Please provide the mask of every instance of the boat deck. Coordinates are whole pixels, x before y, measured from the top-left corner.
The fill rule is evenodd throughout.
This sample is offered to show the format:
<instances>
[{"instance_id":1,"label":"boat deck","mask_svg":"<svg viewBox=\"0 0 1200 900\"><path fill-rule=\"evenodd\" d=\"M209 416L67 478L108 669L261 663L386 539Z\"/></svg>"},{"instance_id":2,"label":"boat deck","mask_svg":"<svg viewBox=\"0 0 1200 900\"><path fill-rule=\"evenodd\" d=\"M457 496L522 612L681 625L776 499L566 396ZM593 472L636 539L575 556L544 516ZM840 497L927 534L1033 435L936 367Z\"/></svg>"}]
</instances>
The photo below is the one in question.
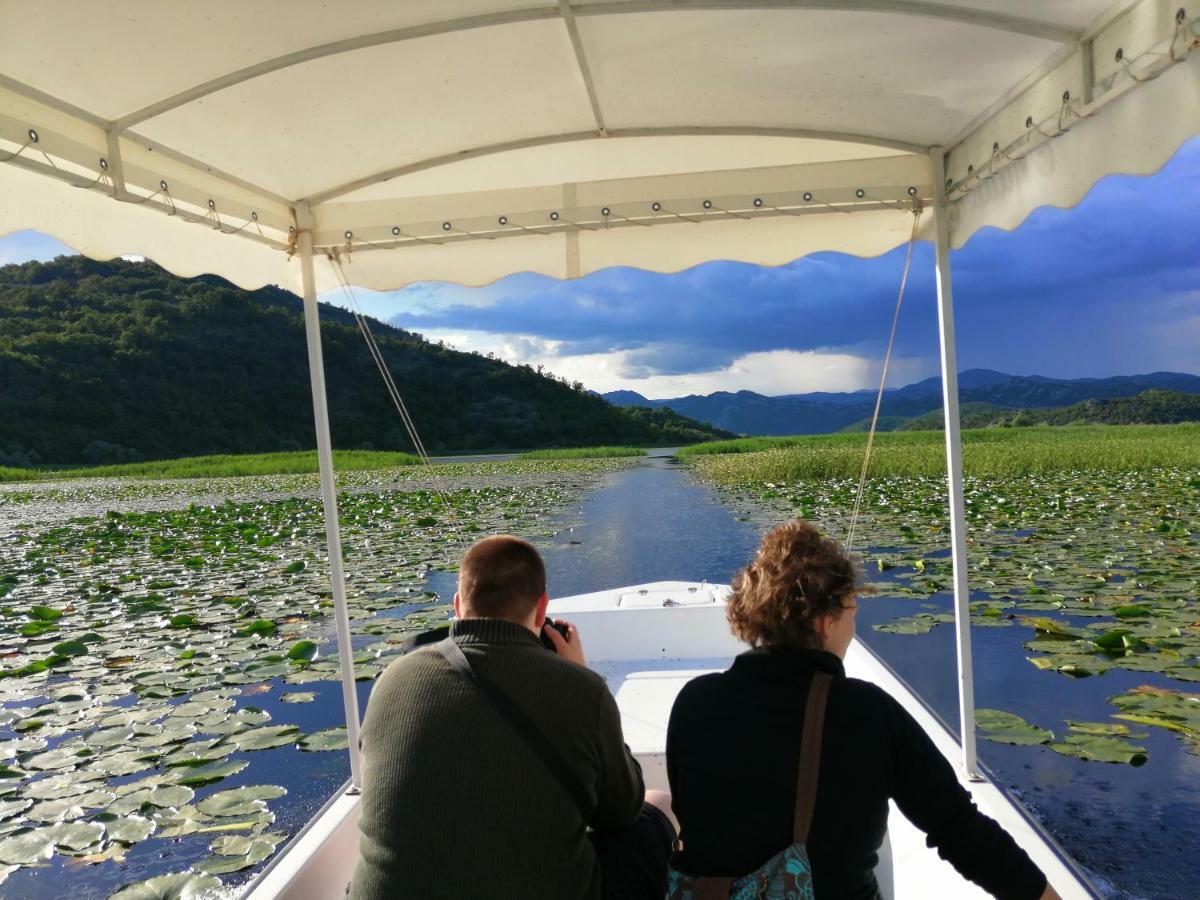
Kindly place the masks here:
<instances>
[{"instance_id":1,"label":"boat deck","mask_svg":"<svg viewBox=\"0 0 1200 900\"><path fill-rule=\"evenodd\" d=\"M728 587L681 582L665 582L601 592L555 601L550 611L579 625L590 667L605 677L621 711L626 741L641 763L648 788L668 789L665 765L666 726L675 697L689 680L703 674L727 669L735 655L746 648L730 634L723 609ZM892 804L889 824L890 854L885 847L877 874L884 896L904 900L933 897L982 898L989 895L962 877L926 845L924 835ZM1032 857L1065 899L1093 897L1047 839L991 781L969 782L960 775L960 781L972 794L979 808L999 822ZM956 738L866 646L855 639L845 659L846 675L875 683L901 702L933 739L939 750L959 769L960 749Z\"/></svg>"},{"instance_id":2,"label":"boat deck","mask_svg":"<svg viewBox=\"0 0 1200 900\"><path fill-rule=\"evenodd\" d=\"M620 708L625 739L641 763L648 788L668 789L664 757L667 720L676 695L690 679L708 672L723 671L744 647L729 633L724 606L729 587L686 582L660 582L560 599L551 603L551 615L570 619L580 628L589 666L604 676ZM351 791L340 793L248 888L252 900L304 900L342 896L357 860L358 801ZM925 844L925 838L893 804L877 875L886 900L914 900L934 897L967 900L988 895L962 877ZM1032 857L1065 900L1088 900L1094 896L1056 847L999 788L987 780L971 781L959 777L982 811L998 821ZM875 683L897 699L916 719L955 768L959 768L960 748L954 736L875 655L856 639L845 659L847 675Z\"/></svg>"}]
</instances>

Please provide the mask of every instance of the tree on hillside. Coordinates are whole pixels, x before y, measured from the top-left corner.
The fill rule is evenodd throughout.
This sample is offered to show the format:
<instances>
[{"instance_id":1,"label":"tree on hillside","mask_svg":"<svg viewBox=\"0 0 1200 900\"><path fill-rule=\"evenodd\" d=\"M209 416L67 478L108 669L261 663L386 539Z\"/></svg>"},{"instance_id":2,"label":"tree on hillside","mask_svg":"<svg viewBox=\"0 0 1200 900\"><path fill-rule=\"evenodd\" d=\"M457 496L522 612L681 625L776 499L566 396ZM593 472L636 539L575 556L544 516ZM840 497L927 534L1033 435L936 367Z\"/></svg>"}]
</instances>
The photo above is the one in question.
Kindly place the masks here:
<instances>
[{"instance_id":1,"label":"tree on hillside","mask_svg":"<svg viewBox=\"0 0 1200 900\"><path fill-rule=\"evenodd\" d=\"M99 262L76 256L0 268L0 451L5 459L55 464L281 450L315 446L302 309L298 297L275 287L247 293L214 276L180 280L151 263ZM469 450L600 444L674 444L714 438L716 430L680 417L651 419L612 406L601 398L526 367L455 351L384 323L371 322L377 341L428 450ZM322 304L322 332L333 439L340 448L412 449L351 313Z\"/></svg>"}]
</instances>

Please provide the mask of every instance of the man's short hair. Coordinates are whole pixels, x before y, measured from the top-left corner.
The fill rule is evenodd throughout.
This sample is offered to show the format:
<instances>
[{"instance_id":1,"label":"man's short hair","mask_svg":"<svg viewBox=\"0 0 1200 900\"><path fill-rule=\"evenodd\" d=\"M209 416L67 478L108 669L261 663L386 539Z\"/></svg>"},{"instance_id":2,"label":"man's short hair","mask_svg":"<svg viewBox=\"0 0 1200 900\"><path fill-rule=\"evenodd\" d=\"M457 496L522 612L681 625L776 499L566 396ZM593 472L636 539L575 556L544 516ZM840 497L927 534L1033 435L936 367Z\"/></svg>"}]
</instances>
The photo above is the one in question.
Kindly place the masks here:
<instances>
[{"instance_id":1,"label":"man's short hair","mask_svg":"<svg viewBox=\"0 0 1200 900\"><path fill-rule=\"evenodd\" d=\"M459 596L466 610L475 617L502 618L523 621L533 610L546 589L545 566L536 548L527 541L510 535L500 535L483 539L469 548L462 560L459 575Z\"/></svg>"}]
</instances>

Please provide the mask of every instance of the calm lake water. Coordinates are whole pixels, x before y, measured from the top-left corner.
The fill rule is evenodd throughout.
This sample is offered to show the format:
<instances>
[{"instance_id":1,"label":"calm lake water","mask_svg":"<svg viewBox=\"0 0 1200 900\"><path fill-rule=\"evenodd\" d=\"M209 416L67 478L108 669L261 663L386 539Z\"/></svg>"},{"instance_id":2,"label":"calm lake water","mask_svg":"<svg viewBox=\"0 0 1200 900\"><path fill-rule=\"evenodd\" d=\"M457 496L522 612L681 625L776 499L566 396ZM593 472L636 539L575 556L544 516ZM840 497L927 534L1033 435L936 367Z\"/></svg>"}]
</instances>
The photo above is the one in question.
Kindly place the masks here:
<instances>
[{"instance_id":1,"label":"calm lake water","mask_svg":"<svg viewBox=\"0 0 1200 900\"><path fill-rule=\"evenodd\" d=\"M1140 768L1070 759L1040 747L1017 747L979 739L979 757L998 782L1023 801L1047 832L1079 863L1103 897L1165 900L1200 896L1200 757L1184 752L1181 742L1164 729L1152 728L1140 744L1148 749L1149 762ZM737 519L716 490L697 482L671 460L669 451L658 451L640 467L617 476L610 485L589 495L572 521L579 521L543 547L552 597L658 580L702 580L726 582L749 560L761 536L761 526ZM976 706L1013 710L1031 721L1058 719L1106 722L1113 711L1106 698L1146 683L1178 689L1178 683L1157 674L1112 670L1102 676L1076 680L1040 671L1028 663L1022 643L1032 637L1028 628L973 628ZM913 613L913 601L870 598L859 610L859 637L913 687L926 704L958 733L954 633L948 626L919 636L877 632L871 626ZM453 596L454 575L440 572L433 585L445 597ZM952 610L952 596L938 593L930 601L946 612ZM975 591L973 599L987 599L987 594Z\"/></svg>"},{"instance_id":2,"label":"calm lake water","mask_svg":"<svg viewBox=\"0 0 1200 900\"><path fill-rule=\"evenodd\" d=\"M1023 800L1037 819L1088 872L1104 897L1172 899L1200 896L1200 858L1200 757L1184 753L1180 742L1163 729L1151 728L1143 743L1150 759L1142 768L1085 762L1061 756L1041 747L1016 747L980 740L980 757L999 782ZM764 525L738 518L716 490L699 483L670 459L670 451L654 451L640 466L607 477L605 484L553 519L554 537L539 539L547 564L551 596L561 596L656 580L702 580L725 582L750 559ZM1077 680L1039 671L1026 661L1022 642L1031 636L1027 628L974 628L977 705L1014 711L1029 719L1107 720L1112 711L1105 698L1143 683L1176 686L1160 675L1113 670L1101 677ZM865 601L858 618L860 638L888 662L947 723L956 723L953 629L944 626L922 636L879 633L870 626L912 613L912 601L881 599ZM56 856L47 868L19 870L0 889L4 897L105 896L113 887L163 872L181 870L207 855L203 843L153 839L132 846L117 884L101 884L75 863ZM290 746L257 752L272 771L272 781L288 789L287 796L271 804L278 817L272 830L295 833L349 776L345 753L298 753ZM339 684L316 681L303 687L318 694L315 702L298 706L280 704L278 689L252 698L254 703L310 732L342 723ZM427 584L446 604L454 593L454 573L431 572ZM221 783L223 789L262 780L246 771ZM360 704L365 709L371 684L359 683ZM230 886L244 882L252 872L225 877ZM948 611L949 595L936 595L931 602Z\"/></svg>"}]
</instances>

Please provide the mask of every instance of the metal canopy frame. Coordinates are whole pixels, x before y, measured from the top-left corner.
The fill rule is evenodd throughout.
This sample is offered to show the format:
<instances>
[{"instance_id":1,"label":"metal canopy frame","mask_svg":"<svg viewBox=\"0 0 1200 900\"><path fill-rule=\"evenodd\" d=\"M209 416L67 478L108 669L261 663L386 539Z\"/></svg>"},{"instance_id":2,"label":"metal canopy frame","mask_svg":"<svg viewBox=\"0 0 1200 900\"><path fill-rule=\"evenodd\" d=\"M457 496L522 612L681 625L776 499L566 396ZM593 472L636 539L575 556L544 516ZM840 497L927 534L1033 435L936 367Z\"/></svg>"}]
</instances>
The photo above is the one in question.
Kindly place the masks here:
<instances>
[{"instance_id":1,"label":"metal canopy frame","mask_svg":"<svg viewBox=\"0 0 1200 900\"><path fill-rule=\"evenodd\" d=\"M341 238L322 241L324 204L377 183L458 162L530 148L590 140L674 136L731 135L830 140L891 149L930 168L931 179L867 191L844 182L817 200L833 212L877 211L917 200L932 206L954 586L963 773L976 778L972 663L952 283L949 254L953 236L947 214L951 206L980 183L1174 65L1199 47L1194 22L1181 7L1170 22L1159 23L1127 57L1118 48L1115 65L1100 53L1112 53L1113 34L1123 17L1148 10L1157 17L1162 3L1130 0L1082 33L1026 17L921 0L610 0L578 6L563 0L522 8L382 31L303 48L200 83L111 121L0 74L0 89L31 102L46 121L20 121L0 113L0 141L19 146L15 152L0 151L0 161L69 184L110 194L116 201L140 205L299 256L321 483L353 785L361 785L358 713L316 295L314 253L374 249L515 236L535 230L517 217L534 212L544 224L545 210L493 210L492 220L500 226L468 231L442 222L441 233L406 235L394 225L389 236L405 239L362 242L379 223L370 223L357 238L349 221ZM815 10L913 16L1011 32L1063 45L1039 69L994 102L945 147L927 148L888 136L769 126L608 128L577 22L588 17L688 11L783 11ZM339 53L461 31L554 19L563 21L590 104L595 129L490 144L403 164L323 189L304 200L287 198L136 133L133 127L220 91L270 73ZM773 203L760 197L688 199L700 207L658 215L661 196L620 197L602 211L541 228L546 233L781 215L806 215L814 211L777 191ZM1001 124L1021 103L1062 93L1062 105L1025 118L1024 130ZM1068 90L1060 87L1073 58L1078 60ZM561 185L565 208L580 185ZM1003 133L983 135L988 126Z\"/></svg>"}]
</instances>

